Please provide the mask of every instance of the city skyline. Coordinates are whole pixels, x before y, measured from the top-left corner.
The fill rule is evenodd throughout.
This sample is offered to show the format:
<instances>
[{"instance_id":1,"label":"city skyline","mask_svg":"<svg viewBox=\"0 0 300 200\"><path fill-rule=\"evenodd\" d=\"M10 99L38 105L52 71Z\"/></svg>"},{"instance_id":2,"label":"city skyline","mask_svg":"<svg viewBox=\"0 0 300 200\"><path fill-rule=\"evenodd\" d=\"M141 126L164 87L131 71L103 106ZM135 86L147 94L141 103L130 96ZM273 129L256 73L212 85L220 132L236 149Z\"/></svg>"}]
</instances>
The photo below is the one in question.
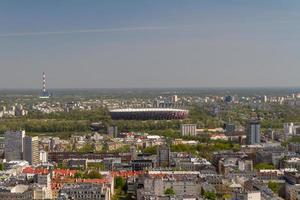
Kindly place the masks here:
<instances>
[{"instance_id":1,"label":"city skyline","mask_svg":"<svg viewBox=\"0 0 300 200\"><path fill-rule=\"evenodd\" d=\"M297 53L300 46L299 37L300 28L296 26L300 21L299 7L300 3L296 1L285 2L279 0L271 1L256 1L247 2L230 0L225 2L219 1L192 1L188 3L180 1L133 1L129 2L105 1L92 1L88 3L81 1L49 1L45 2L31 1L22 2L14 1L1 1L0 6L0 68L2 72L0 76L0 88L15 89L41 88L40 76L44 71L47 75L48 88L170 88L237 87L300 87L300 82L297 76L300 64Z\"/></svg>"}]
</instances>

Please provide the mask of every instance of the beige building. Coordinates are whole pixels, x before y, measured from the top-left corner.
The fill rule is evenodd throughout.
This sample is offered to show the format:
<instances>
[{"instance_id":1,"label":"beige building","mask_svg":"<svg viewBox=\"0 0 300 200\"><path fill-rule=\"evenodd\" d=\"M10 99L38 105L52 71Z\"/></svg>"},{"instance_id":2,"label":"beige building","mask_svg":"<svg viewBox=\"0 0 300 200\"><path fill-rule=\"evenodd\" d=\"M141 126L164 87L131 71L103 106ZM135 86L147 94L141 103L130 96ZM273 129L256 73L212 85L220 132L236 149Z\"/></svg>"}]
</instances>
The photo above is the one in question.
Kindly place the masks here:
<instances>
[{"instance_id":1,"label":"beige building","mask_svg":"<svg viewBox=\"0 0 300 200\"><path fill-rule=\"evenodd\" d=\"M111 199L111 195L110 190L108 187L94 183L66 183L68 184L64 184L63 188L60 190L58 199L67 199L82 200L86 199L93 200L109 200Z\"/></svg>"},{"instance_id":2,"label":"beige building","mask_svg":"<svg viewBox=\"0 0 300 200\"><path fill-rule=\"evenodd\" d=\"M17 185L13 187L1 188L0 191L0 199L3 200L21 199L27 200L28 199L33 199L33 192L29 187L28 185Z\"/></svg>"},{"instance_id":3,"label":"beige building","mask_svg":"<svg viewBox=\"0 0 300 200\"><path fill-rule=\"evenodd\" d=\"M166 190L170 188L176 193L174 194L187 195L200 195L201 193L201 187L200 183L195 176L191 176L190 178L186 178L189 176L183 176L171 177L167 178L158 178L144 177L144 178L139 184L144 186L142 188L138 189L137 194L137 199L147 199L143 197L155 195L156 196L162 196L164 195Z\"/></svg>"},{"instance_id":4,"label":"beige building","mask_svg":"<svg viewBox=\"0 0 300 200\"><path fill-rule=\"evenodd\" d=\"M300 184L290 185L291 184L286 184L286 199L291 200L299 200L300 198Z\"/></svg>"},{"instance_id":5,"label":"beige building","mask_svg":"<svg viewBox=\"0 0 300 200\"><path fill-rule=\"evenodd\" d=\"M24 146L23 159L29 162L30 165L35 165L39 163L40 163L39 145L38 137L34 137L26 136L24 139Z\"/></svg>"},{"instance_id":6,"label":"beige building","mask_svg":"<svg viewBox=\"0 0 300 200\"><path fill-rule=\"evenodd\" d=\"M180 126L181 136L196 136L196 124L181 124Z\"/></svg>"}]
</instances>

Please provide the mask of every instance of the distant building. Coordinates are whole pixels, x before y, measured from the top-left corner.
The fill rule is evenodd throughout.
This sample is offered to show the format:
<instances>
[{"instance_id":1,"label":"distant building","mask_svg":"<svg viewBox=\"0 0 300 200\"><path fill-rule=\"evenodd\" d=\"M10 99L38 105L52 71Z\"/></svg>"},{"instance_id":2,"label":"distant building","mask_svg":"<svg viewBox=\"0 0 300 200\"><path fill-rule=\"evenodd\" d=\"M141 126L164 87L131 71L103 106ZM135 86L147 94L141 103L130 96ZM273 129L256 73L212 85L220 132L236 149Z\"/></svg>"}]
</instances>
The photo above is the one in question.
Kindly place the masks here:
<instances>
[{"instance_id":1,"label":"distant building","mask_svg":"<svg viewBox=\"0 0 300 200\"><path fill-rule=\"evenodd\" d=\"M233 97L229 95L227 97L226 95L224 99L226 103L231 103L233 101Z\"/></svg>"},{"instance_id":2,"label":"distant building","mask_svg":"<svg viewBox=\"0 0 300 200\"><path fill-rule=\"evenodd\" d=\"M4 137L0 137L0 156L2 157L3 154L5 149L5 138Z\"/></svg>"},{"instance_id":3,"label":"distant building","mask_svg":"<svg viewBox=\"0 0 300 200\"><path fill-rule=\"evenodd\" d=\"M268 98L265 94L263 97L263 102L266 103L268 102Z\"/></svg>"},{"instance_id":4,"label":"distant building","mask_svg":"<svg viewBox=\"0 0 300 200\"><path fill-rule=\"evenodd\" d=\"M33 189L33 199L39 199L37 200L46 199L53 199L52 196L52 192L51 188L43 187L39 186L41 185L36 185Z\"/></svg>"},{"instance_id":5,"label":"distant building","mask_svg":"<svg viewBox=\"0 0 300 200\"><path fill-rule=\"evenodd\" d=\"M300 151L300 143L289 143L288 146L288 150L292 152L298 153L299 155Z\"/></svg>"},{"instance_id":6,"label":"distant building","mask_svg":"<svg viewBox=\"0 0 300 200\"><path fill-rule=\"evenodd\" d=\"M104 158L103 161L104 166L105 170L114 170L117 165L121 165L122 164L121 157L110 157L108 158Z\"/></svg>"},{"instance_id":7,"label":"distant building","mask_svg":"<svg viewBox=\"0 0 300 200\"><path fill-rule=\"evenodd\" d=\"M226 135L233 135L235 132L235 124L231 123L226 123L225 126L225 131Z\"/></svg>"},{"instance_id":8,"label":"distant building","mask_svg":"<svg viewBox=\"0 0 300 200\"><path fill-rule=\"evenodd\" d=\"M136 145L133 144L130 146L131 160L135 160L137 157L137 149Z\"/></svg>"},{"instance_id":9,"label":"distant building","mask_svg":"<svg viewBox=\"0 0 300 200\"><path fill-rule=\"evenodd\" d=\"M178 101L178 96L177 95L173 95L171 98L171 100L174 104L175 103Z\"/></svg>"},{"instance_id":10,"label":"distant building","mask_svg":"<svg viewBox=\"0 0 300 200\"><path fill-rule=\"evenodd\" d=\"M300 127L298 126L295 127L295 132L294 132L298 137L300 134Z\"/></svg>"},{"instance_id":11,"label":"distant building","mask_svg":"<svg viewBox=\"0 0 300 200\"><path fill-rule=\"evenodd\" d=\"M189 199L199 199L191 196L196 194L196 196L201 194L201 187L200 180L197 175L191 174L184 174L180 175L178 174L170 178L166 178L168 177L163 178L155 176L149 177L151 176L142 176L138 181L139 184L137 190L136 188L137 198L135 198L139 200L143 200L158 199L156 200L165 199L174 199L178 200ZM175 194L172 198L168 198L165 194L165 191L171 187ZM175 195L179 195L178 197Z\"/></svg>"},{"instance_id":12,"label":"distant building","mask_svg":"<svg viewBox=\"0 0 300 200\"><path fill-rule=\"evenodd\" d=\"M17 185L13 187L1 188L0 189L0 199L4 200L7 199L33 199L33 192L29 187L28 185Z\"/></svg>"},{"instance_id":13,"label":"distant building","mask_svg":"<svg viewBox=\"0 0 300 200\"><path fill-rule=\"evenodd\" d=\"M249 172L253 171L253 161L249 159L241 159L243 160L239 160L238 163L238 167L239 171L242 171Z\"/></svg>"},{"instance_id":14,"label":"distant building","mask_svg":"<svg viewBox=\"0 0 300 200\"><path fill-rule=\"evenodd\" d=\"M23 140L25 136L25 131L9 131L5 132L5 158L7 162L14 160L22 160L23 156Z\"/></svg>"},{"instance_id":15,"label":"distant building","mask_svg":"<svg viewBox=\"0 0 300 200\"><path fill-rule=\"evenodd\" d=\"M260 142L260 124L258 120L249 120L247 124L246 131L246 142L248 145L259 144L260 144L261 140Z\"/></svg>"},{"instance_id":16,"label":"distant building","mask_svg":"<svg viewBox=\"0 0 300 200\"><path fill-rule=\"evenodd\" d=\"M300 158L296 157L293 157L289 158L285 160L282 161L282 166L285 168L294 168L298 170L299 172L300 168Z\"/></svg>"},{"instance_id":17,"label":"distant building","mask_svg":"<svg viewBox=\"0 0 300 200\"><path fill-rule=\"evenodd\" d=\"M248 191L246 192L247 191L239 193L234 193L233 197L234 196L233 200L234 199L245 200L261 200L261 192L259 191Z\"/></svg>"},{"instance_id":18,"label":"distant building","mask_svg":"<svg viewBox=\"0 0 300 200\"><path fill-rule=\"evenodd\" d=\"M293 123L284 123L283 127L284 125L284 133L286 136L291 135L295 135L295 128L296 128Z\"/></svg>"},{"instance_id":19,"label":"distant building","mask_svg":"<svg viewBox=\"0 0 300 200\"><path fill-rule=\"evenodd\" d=\"M27 161L21 160L13 160L8 162L7 162L4 164L5 170L16 169L21 169L30 165L29 164Z\"/></svg>"},{"instance_id":20,"label":"distant building","mask_svg":"<svg viewBox=\"0 0 300 200\"><path fill-rule=\"evenodd\" d=\"M157 161L158 167L169 167L170 165L170 147L167 145L162 145L158 147L157 152Z\"/></svg>"},{"instance_id":21,"label":"distant building","mask_svg":"<svg viewBox=\"0 0 300 200\"><path fill-rule=\"evenodd\" d=\"M40 162L43 163L47 163L48 161L48 152L47 152L43 150L42 149L39 153L40 158Z\"/></svg>"},{"instance_id":22,"label":"distant building","mask_svg":"<svg viewBox=\"0 0 300 200\"><path fill-rule=\"evenodd\" d=\"M35 137L26 136L24 139L24 146L23 159L29 162L31 166L32 165L35 165L39 163L40 163L39 145L38 137L37 136Z\"/></svg>"},{"instance_id":23,"label":"distant building","mask_svg":"<svg viewBox=\"0 0 300 200\"><path fill-rule=\"evenodd\" d=\"M107 130L107 134L112 137L114 138L118 137L118 127L116 126L108 126Z\"/></svg>"},{"instance_id":24,"label":"distant building","mask_svg":"<svg viewBox=\"0 0 300 200\"><path fill-rule=\"evenodd\" d=\"M46 174L38 174L37 177L37 182L38 184L46 187L49 188L51 187L51 178L50 173Z\"/></svg>"},{"instance_id":25,"label":"distant building","mask_svg":"<svg viewBox=\"0 0 300 200\"><path fill-rule=\"evenodd\" d=\"M76 169L80 168L82 169L86 169L87 165L87 160L85 159L70 159L65 161L67 161L67 164L68 168Z\"/></svg>"},{"instance_id":26,"label":"distant building","mask_svg":"<svg viewBox=\"0 0 300 200\"><path fill-rule=\"evenodd\" d=\"M141 159L139 160L132 160L131 162L131 166L133 171L140 171L152 169L154 166L154 164L152 160L149 160Z\"/></svg>"},{"instance_id":27,"label":"distant building","mask_svg":"<svg viewBox=\"0 0 300 200\"><path fill-rule=\"evenodd\" d=\"M109 200L110 198L110 192L109 188L103 186L95 183L69 183L64 185L62 189L60 190L58 199L62 200L64 199L83 200L81 199L98 200Z\"/></svg>"},{"instance_id":28,"label":"distant building","mask_svg":"<svg viewBox=\"0 0 300 200\"><path fill-rule=\"evenodd\" d=\"M181 136L196 136L196 124L181 124L180 128L181 132Z\"/></svg>"}]
</instances>

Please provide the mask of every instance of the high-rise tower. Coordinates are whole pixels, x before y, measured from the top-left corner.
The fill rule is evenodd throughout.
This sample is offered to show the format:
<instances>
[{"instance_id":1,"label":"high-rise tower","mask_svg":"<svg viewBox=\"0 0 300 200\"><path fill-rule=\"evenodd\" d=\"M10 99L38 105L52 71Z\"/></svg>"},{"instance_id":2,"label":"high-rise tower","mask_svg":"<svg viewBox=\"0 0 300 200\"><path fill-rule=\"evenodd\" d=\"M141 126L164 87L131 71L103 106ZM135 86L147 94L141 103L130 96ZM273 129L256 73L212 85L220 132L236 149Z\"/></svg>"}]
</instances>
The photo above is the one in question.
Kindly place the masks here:
<instances>
[{"instance_id":1,"label":"high-rise tower","mask_svg":"<svg viewBox=\"0 0 300 200\"><path fill-rule=\"evenodd\" d=\"M162 145L157 148L157 161L158 167L170 167L170 147L167 145Z\"/></svg>"},{"instance_id":2,"label":"high-rise tower","mask_svg":"<svg viewBox=\"0 0 300 200\"><path fill-rule=\"evenodd\" d=\"M43 83L42 93L40 97L41 98L42 98L46 99L50 97L51 95L50 94L46 89L46 76L44 71L43 73L42 79Z\"/></svg>"},{"instance_id":3,"label":"high-rise tower","mask_svg":"<svg viewBox=\"0 0 300 200\"><path fill-rule=\"evenodd\" d=\"M246 129L246 137L247 135L246 142L249 146L250 145L260 144L261 141L260 136L260 125L259 121L255 119L252 119L248 121Z\"/></svg>"},{"instance_id":4,"label":"high-rise tower","mask_svg":"<svg viewBox=\"0 0 300 200\"><path fill-rule=\"evenodd\" d=\"M46 93L46 79L45 72L43 72L43 93Z\"/></svg>"},{"instance_id":5,"label":"high-rise tower","mask_svg":"<svg viewBox=\"0 0 300 200\"><path fill-rule=\"evenodd\" d=\"M23 140L25 136L25 131L9 131L5 132L5 158L7 162L14 160L22 160L23 154Z\"/></svg>"},{"instance_id":6,"label":"high-rise tower","mask_svg":"<svg viewBox=\"0 0 300 200\"><path fill-rule=\"evenodd\" d=\"M39 143L37 135L36 137L25 136L23 142L23 160L24 160L28 161L30 165L35 165L39 163Z\"/></svg>"}]
</instances>

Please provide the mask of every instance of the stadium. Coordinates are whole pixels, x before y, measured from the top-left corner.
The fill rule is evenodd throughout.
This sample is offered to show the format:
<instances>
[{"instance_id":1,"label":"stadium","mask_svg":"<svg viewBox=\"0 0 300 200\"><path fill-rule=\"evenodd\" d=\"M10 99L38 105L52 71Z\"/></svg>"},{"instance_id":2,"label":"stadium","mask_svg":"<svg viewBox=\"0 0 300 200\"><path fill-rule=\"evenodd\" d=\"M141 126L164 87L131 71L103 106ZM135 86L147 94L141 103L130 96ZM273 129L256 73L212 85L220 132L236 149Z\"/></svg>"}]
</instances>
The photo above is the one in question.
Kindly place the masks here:
<instances>
[{"instance_id":1,"label":"stadium","mask_svg":"<svg viewBox=\"0 0 300 200\"><path fill-rule=\"evenodd\" d=\"M110 110L110 114L112 119L115 120L166 120L179 119L183 119L187 118L188 114L188 110L179 109L165 108L145 108L137 109L128 108L124 109L118 109Z\"/></svg>"}]
</instances>

